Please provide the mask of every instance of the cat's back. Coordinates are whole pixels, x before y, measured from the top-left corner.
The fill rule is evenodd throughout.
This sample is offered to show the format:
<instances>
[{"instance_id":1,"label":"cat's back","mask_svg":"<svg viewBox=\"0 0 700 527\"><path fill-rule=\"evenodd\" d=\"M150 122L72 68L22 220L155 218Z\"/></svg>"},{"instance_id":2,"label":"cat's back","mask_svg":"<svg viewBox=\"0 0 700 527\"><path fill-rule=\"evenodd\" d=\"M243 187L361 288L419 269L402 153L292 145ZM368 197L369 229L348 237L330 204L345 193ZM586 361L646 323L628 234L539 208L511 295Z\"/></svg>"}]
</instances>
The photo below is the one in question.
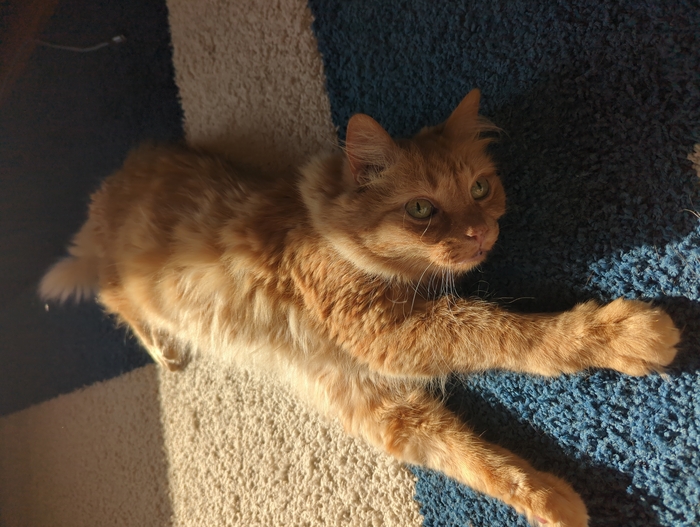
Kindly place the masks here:
<instances>
[{"instance_id":1,"label":"cat's back","mask_svg":"<svg viewBox=\"0 0 700 527\"><path fill-rule=\"evenodd\" d=\"M282 263L288 248L288 233L294 229L303 231L305 213L300 205L295 177L260 179L224 158L182 146L145 146L133 151L119 171L107 178L92 198L89 217L84 229L90 232L98 254L99 296L108 311L118 315L133 327L140 325L178 337L195 348L219 350L229 349L236 340L255 341L258 329L274 333L277 324L275 314L288 303Z\"/></svg>"},{"instance_id":2,"label":"cat's back","mask_svg":"<svg viewBox=\"0 0 700 527\"><path fill-rule=\"evenodd\" d=\"M167 272L182 277L207 269L246 268L254 271L251 261L270 261L273 255L279 256L283 250L286 232L300 221L294 180L265 180L234 165L225 158L182 145L160 146L147 144L131 153L120 170L108 177L92 197L88 224L92 230L101 261L103 288L112 283L122 283L127 276L153 277Z\"/></svg>"},{"instance_id":3,"label":"cat's back","mask_svg":"<svg viewBox=\"0 0 700 527\"><path fill-rule=\"evenodd\" d=\"M214 220L235 215L236 209L226 204L246 201L247 195L254 192L223 158L192 149L183 145L159 145L147 144L131 152L120 169L105 180L98 191L93 194L90 212L91 217L100 223L102 234L108 235L124 229L141 227L165 233L171 232L182 221L208 218Z\"/></svg>"}]
</instances>

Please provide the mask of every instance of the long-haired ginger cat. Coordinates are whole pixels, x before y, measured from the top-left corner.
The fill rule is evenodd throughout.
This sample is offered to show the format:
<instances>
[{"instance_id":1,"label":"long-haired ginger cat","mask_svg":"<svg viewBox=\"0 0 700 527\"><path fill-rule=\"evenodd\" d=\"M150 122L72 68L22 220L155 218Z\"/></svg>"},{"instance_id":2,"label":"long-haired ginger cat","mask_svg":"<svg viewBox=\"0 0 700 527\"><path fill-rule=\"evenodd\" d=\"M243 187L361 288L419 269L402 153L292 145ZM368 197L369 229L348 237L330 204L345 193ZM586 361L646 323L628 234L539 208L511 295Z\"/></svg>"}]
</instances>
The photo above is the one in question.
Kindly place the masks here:
<instances>
[{"instance_id":1,"label":"long-haired ginger cat","mask_svg":"<svg viewBox=\"0 0 700 527\"><path fill-rule=\"evenodd\" d=\"M395 140L371 117L358 113L348 123L345 150L312 160L297 173L273 182L251 177L224 158L186 147L144 147L131 154L120 171L108 178L92 198L88 220L74 238L67 257L52 267L40 285L43 299L85 298L95 293L108 312L128 324L155 361L175 371L197 353L207 353L274 371L314 405L339 419L347 430L403 461L436 469L479 491L503 500L536 524L583 527L588 524L587 508L571 486L552 474L535 470L527 461L477 436L427 388L454 372L466 373L494 368L551 376L598 366L637 376L660 370L674 359L680 334L666 313L639 301L617 300L603 307L590 301L558 314L516 314L480 300L457 298L450 294L452 280L483 262L498 237L498 219L505 213L505 195L482 133L494 127L478 116L479 91L471 91L442 125L424 130L409 140Z\"/></svg>"}]
</instances>

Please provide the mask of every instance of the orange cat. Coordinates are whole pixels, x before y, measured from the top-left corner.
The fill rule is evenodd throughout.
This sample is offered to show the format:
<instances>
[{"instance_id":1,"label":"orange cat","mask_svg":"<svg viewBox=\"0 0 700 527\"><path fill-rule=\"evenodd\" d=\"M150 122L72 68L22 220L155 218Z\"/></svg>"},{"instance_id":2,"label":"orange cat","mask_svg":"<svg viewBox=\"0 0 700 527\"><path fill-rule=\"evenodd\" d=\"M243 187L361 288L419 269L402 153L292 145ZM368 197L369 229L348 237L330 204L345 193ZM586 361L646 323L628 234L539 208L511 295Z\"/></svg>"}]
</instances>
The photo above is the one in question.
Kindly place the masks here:
<instances>
[{"instance_id":1,"label":"orange cat","mask_svg":"<svg viewBox=\"0 0 700 527\"><path fill-rule=\"evenodd\" d=\"M594 367L611 368L634 376L660 370L674 359L680 334L666 313L643 302L618 300L602 308L591 301L560 314L515 314L488 303L449 295L454 278L482 262L498 237L498 220L505 210L505 195L481 133L494 128L478 116L479 91L470 92L445 123L407 140L393 140L376 121L365 115L354 115L348 125L345 151L317 158L284 180L270 181L252 177L223 158L185 147L144 147L132 154L120 171L108 178L93 197L88 220L73 241L69 256L55 265L42 280L39 293L46 299L83 298L95 293L107 310L129 325L156 362L174 370L195 354L207 353L275 371L307 400L340 420L346 429L405 462L437 469L483 493L499 498L535 522L578 527L588 525L587 509L576 492L557 476L535 470L525 460L478 437L427 390L427 385L452 373L498 368L549 376Z\"/></svg>"}]
</instances>

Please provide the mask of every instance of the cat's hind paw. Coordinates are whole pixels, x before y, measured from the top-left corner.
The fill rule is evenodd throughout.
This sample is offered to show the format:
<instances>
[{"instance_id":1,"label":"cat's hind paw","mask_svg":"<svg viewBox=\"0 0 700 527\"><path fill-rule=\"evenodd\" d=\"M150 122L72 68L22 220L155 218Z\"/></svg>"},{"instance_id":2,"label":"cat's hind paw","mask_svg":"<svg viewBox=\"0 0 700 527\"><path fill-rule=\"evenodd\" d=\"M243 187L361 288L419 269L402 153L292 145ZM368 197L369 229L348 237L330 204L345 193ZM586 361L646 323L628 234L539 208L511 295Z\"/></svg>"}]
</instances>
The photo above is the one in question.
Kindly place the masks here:
<instances>
[{"instance_id":1,"label":"cat's hind paw","mask_svg":"<svg viewBox=\"0 0 700 527\"><path fill-rule=\"evenodd\" d=\"M538 477L541 487L533 493L530 505L524 513L533 527L541 527L545 525L549 527L587 527L589 518L585 504L579 496L570 485L552 474L539 472Z\"/></svg>"}]
</instances>

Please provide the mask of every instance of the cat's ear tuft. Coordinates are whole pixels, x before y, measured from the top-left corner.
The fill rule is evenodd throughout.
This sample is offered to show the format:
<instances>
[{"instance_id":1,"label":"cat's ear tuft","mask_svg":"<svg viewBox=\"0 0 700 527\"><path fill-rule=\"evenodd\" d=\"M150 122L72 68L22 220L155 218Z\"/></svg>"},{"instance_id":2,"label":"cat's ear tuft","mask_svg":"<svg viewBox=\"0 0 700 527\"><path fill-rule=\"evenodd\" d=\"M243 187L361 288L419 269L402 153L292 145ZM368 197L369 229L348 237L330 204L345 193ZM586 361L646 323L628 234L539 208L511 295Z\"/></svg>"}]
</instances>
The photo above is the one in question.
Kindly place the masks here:
<instances>
[{"instance_id":1,"label":"cat's ear tuft","mask_svg":"<svg viewBox=\"0 0 700 527\"><path fill-rule=\"evenodd\" d=\"M398 147L391 137L382 127L379 123L369 116L364 114L355 114L350 119L347 126L345 148L350 170L356 183L360 185L368 182L374 175L390 166L395 161Z\"/></svg>"},{"instance_id":2,"label":"cat's ear tuft","mask_svg":"<svg viewBox=\"0 0 700 527\"><path fill-rule=\"evenodd\" d=\"M449 117L445 123L443 132L445 136L455 140L466 140L473 139L479 132L482 128L480 119L478 114L480 98L480 89L472 89L463 99Z\"/></svg>"}]
</instances>

